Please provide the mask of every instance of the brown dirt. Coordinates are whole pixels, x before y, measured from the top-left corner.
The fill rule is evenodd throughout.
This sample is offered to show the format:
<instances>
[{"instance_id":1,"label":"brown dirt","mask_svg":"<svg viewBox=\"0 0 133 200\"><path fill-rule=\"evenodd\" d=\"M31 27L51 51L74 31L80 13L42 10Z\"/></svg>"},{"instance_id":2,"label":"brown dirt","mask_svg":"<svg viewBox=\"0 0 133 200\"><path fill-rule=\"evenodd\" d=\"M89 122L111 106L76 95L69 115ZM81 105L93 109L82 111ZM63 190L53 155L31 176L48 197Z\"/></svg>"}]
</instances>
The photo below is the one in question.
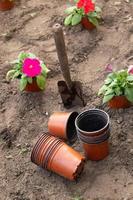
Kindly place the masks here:
<instances>
[{"instance_id":1,"label":"brown dirt","mask_svg":"<svg viewBox=\"0 0 133 200\"><path fill-rule=\"evenodd\" d=\"M133 3L125 0L113 1L115 0L98 0L99 4L103 9L103 21L97 30L90 33L79 26L71 28L64 28L66 42L73 79L82 81L84 94L87 104L85 108L76 107L71 110L82 110L95 107L104 109L110 114L111 120L111 137L110 141L111 151L108 158L99 162L87 161L83 174L77 183L68 181L61 177L36 167L30 160L30 155L32 147L41 133L47 131L47 123L49 115L54 111L64 110L60 97L57 90L56 82L62 79L52 34L52 25L57 22L63 24L65 3L65 0L21 0L14 9L8 12L0 12L0 84L0 187L0 200L54 200L58 199L63 200L78 200L82 199L87 200L133 200L133 122L132 118L133 114L133 107L125 110L121 109L117 111L110 110L106 107L101 105L101 101L97 96L97 90L102 83L105 77L104 68L107 63L111 63L118 69L125 67L133 62ZM34 53L46 62L51 71L47 81L47 88L43 94L34 94L20 93L17 86L17 82L13 82L9 85L5 80L5 75L10 66L9 62L15 59L20 51L29 51ZM81 152L83 151L79 141L72 146Z\"/></svg>"}]
</instances>

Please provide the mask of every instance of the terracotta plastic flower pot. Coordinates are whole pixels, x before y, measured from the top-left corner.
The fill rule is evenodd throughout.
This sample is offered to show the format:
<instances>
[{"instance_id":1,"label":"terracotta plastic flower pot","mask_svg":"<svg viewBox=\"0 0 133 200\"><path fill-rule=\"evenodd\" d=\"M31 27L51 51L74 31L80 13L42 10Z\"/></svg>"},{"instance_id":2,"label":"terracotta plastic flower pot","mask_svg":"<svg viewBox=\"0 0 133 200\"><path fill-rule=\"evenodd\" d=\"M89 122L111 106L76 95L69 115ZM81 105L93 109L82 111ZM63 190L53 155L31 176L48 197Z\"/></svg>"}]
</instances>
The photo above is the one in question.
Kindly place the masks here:
<instances>
[{"instance_id":1,"label":"terracotta plastic flower pot","mask_svg":"<svg viewBox=\"0 0 133 200\"><path fill-rule=\"evenodd\" d=\"M58 174L71 180L73 180L77 178L82 171L83 169L85 159L82 155L71 148L59 139L49 135L43 133L35 145L32 151L31 156L31 161L39 166L44 167L42 168L48 169Z\"/></svg>"},{"instance_id":2,"label":"terracotta plastic flower pot","mask_svg":"<svg viewBox=\"0 0 133 200\"><path fill-rule=\"evenodd\" d=\"M79 114L75 121L76 128L77 130L78 136L81 141L82 142L86 157L89 159L94 160L101 160L103 159L109 154L109 150L108 139L110 135L109 117L107 113L101 110L97 109L91 109L89 110L82 112L84 113Z\"/></svg>"},{"instance_id":3,"label":"terracotta plastic flower pot","mask_svg":"<svg viewBox=\"0 0 133 200\"><path fill-rule=\"evenodd\" d=\"M88 144L83 142L83 146L85 153L86 157L91 160L93 161L97 161L102 160L109 155L109 146L108 139L100 143L94 144Z\"/></svg>"},{"instance_id":4,"label":"terracotta plastic flower pot","mask_svg":"<svg viewBox=\"0 0 133 200\"><path fill-rule=\"evenodd\" d=\"M77 132L83 135L88 136L96 136L101 134L105 132L109 127L109 116L105 111L98 109L90 109L83 112L78 115L75 121L75 124Z\"/></svg>"},{"instance_id":5,"label":"terracotta plastic flower pot","mask_svg":"<svg viewBox=\"0 0 133 200\"><path fill-rule=\"evenodd\" d=\"M116 109L123 108L127 108L131 106L131 104L127 99L125 96L116 96L114 97L110 100L108 104L110 108L115 108Z\"/></svg>"},{"instance_id":6,"label":"terracotta plastic flower pot","mask_svg":"<svg viewBox=\"0 0 133 200\"><path fill-rule=\"evenodd\" d=\"M75 123L75 120L78 115L78 113L76 112L56 112L50 116L48 123L48 129L50 134L57 137L61 138L65 140L68 140L70 142L75 142L75 141L77 138Z\"/></svg>"},{"instance_id":7,"label":"terracotta plastic flower pot","mask_svg":"<svg viewBox=\"0 0 133 200\"><path fill-rule=\"evenodd\" d=\"M36 80L37 79L33 79L32 83L30 84L28 83L25 89L25 91L30 92L38 92L42 91L38 86Z\"/></svg>"},{"instance_id":8,"label":"terracotta plastic flower pot","mask_svg":"<svg viewBox=\"0 0 133 200\"><path fill-rule=\"evenodd\" d=\"M87 17L83 17L81 21L82 26L86 29L88 30L92 30L96 28L96 26L95 26L89 21Z\"/></svg>"},{"instance_id":9,"label":"terracotta plastic flower pot","mask_svg":"<svg viewBox=\"0 0 133 200\"><path fill-rule=\"evenodd\" d=\"M58 174L67 178L70 180L76 180L79 176L83 170L84 166L85 158L79 153L64 143L63 144L58 150L54 152L54 153L50 160L49 160L47 168L52 171L57 173Z\"/></svg>"},{"instance_id":10,"label":"terracotta plastic flower pot","mask_svg":"<svg viewBox=\"0 0 133 200\"><path fill-rule=\"evenodd\" d=\"M13 8L14 6L14 1L4 0L0 0L0 10L3 11L9 10Z\"/></svg>"},{"instance_id":11,"label":"terracotta plastic flower pot","mask_svg":"<svg viewBox=\"0 0 133 200\"><path fill-rule=\"evenodd\" d=\"M37 142L34 147L32 152L31 157L32 162L36 163L37 164L41 163L40 162L40 158L39 160L40 157L38 155L41 150L42 147L43 149L44 143L46 143L49 138L49 135L45 134L42 134Z\"/></svg>"}]
</instances>

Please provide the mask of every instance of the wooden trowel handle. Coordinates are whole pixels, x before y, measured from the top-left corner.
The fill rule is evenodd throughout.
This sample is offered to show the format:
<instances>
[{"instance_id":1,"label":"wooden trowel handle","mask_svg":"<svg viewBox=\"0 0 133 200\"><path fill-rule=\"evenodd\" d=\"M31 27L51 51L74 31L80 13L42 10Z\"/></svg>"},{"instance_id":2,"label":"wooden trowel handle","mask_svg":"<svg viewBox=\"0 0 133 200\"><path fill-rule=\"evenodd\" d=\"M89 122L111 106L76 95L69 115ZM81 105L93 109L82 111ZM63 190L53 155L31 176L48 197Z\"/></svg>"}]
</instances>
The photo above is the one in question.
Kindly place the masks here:
<instances>
[{"instance_id":1,"label":"wooden trowel handle","mask_svg":"<svg viewBox=\"0 0 133 200\"><path fill-rule=\"evenodd\" d=\"M53 27L54 34L55 44L56 45L57 53L61 69L63 76L67 85L69 90L71 91L72 87L72 83L69 69L68 63L68 59L66 51L64 37L62 27L60 24L55 24Z\"/></svg>"}]
</instances>

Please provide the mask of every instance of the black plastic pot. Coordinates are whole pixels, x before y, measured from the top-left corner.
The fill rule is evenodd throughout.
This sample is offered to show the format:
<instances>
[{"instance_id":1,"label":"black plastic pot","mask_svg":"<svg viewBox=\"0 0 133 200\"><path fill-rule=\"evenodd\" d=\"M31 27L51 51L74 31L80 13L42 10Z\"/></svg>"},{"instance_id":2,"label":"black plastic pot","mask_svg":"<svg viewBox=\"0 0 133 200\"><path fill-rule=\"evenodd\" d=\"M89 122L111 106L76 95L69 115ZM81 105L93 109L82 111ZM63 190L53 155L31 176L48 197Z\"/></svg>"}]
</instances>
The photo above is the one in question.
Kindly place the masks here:
<instances>
[{"instance_id":1,"label":"black plastic pot","mask_svg":"<svg viewBox=\"0 0 133 200\"><path fill-rule=\"evenodd\" d=\"M83 135L88 136L95 136L99 135L103 133L108 129L109 125L109 116L105 111L98 109L90 109L83 112L78 115L75 121L75 124L77 132Z\"/></svg>"}]
</instances>

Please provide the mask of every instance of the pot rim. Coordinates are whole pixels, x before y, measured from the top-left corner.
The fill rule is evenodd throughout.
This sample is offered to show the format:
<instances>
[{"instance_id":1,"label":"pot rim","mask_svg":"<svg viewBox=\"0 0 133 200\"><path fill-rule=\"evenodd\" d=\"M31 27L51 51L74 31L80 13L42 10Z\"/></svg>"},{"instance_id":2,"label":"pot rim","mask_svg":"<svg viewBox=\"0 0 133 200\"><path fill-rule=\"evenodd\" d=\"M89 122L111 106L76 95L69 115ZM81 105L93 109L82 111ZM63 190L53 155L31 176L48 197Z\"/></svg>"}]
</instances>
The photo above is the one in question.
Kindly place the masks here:
<instances>
[{"instance_id":1,"label":"pot rim","mask_svg":"<svg viewBox=\"0 0 133 200\"><path fill-rule=\"evenodd\" d=\"M44 162L42 162L43 167L46 169L47 169L48 163L52 155L56 149L60 146L61 146L62 142L61 140L57 140L56 143L53 144L51 148L49 148L45 155L45 159Z\"/></svg>"},{"instance_id":2,"label":"pot rim","mask_svg":"<svg viewBox=\"0 0 133 200\"><path fill-rule=\"evenodd\" d=\"M54 139L50 140L50 143L46 145L46 149L44 146L42 150L42 156L41 154L40 160L41 166L44 160L45 162L47 152L56 144L57 140L52 140Z\"/></svg>"},{"instance_id":3,"label":"pot rim","mask_svg":"<svg viewBox=\"0 0 133 200\"><path fill-rule=\"evenodd\" d=\"M50 146L56 141L52 139L54 138L49 138L46 142L46 144L44 140L44 142L41 147L42 147L41 152L39 148L38 154L42 153L41 154L39 157L40 157L39 161L41 166L42 164L42 162L44 158L46 153L50 147Z\"/></svg>"},{"instance_id":4,"label":"pot rim","mask_svg":"<svg viewBox=\"0 0 133 200\"><path fill-rule=\"evenodd\" d=\"M88 135L89 134L96 134L105 130L109 124L110 123L110 119L108 113L103 110L99 109L89 109L87 110L86 110L80 113L75 120L75 126L77 130L84 133ZM77 124L77 122L79 118L79 117L88 112L89 111L99 111L103 113L107 116L107 121L106 125L102 128L96 131L89 131L91 132L87 131L84 131L79 128Z\"/></svg>"},{"instance_id":5,"label":"pot rim","mask_svg":"<svg viewBox=\"0 0 133 200\"><path fill-rule=\"evenodd\" d=\"M75 122L76 118L79 114L78 112L74 111L72 112L70 112L67 120L65 132L66 137L68 141L72 143L76 141L77 137L77 133L76 129ZM71 117L74 117L75 119L73 120L74 122L73 127L74 125L74 131L69 130L69 124L73 122L71 122ZM71 133L73 133L72 135L71 137ZM76 117L73 116L74 114Z\"/></svg>"},{"instance_id":6,"label":"pot rim","mask_svg":"<svg viewBox=\"0 0 133 200\"><path fill-rule=\"evenodd\" d=\"M53 152L47 163L47 169L50 169L51 171L51 164L53 160L57 153L64 144L64 142L61 142L60 144ZM48 166L49 166L49 167L48 168Z\"/></svg>"},{"instance_id":7,"label":"pot rim","mask_svg":"<svg viewBox=\"0 0 133 200\"><path fill-rule=\"evenodd\" d=\"M49 135L41 134L41 135L35 144L32 150L31 155L31 159L32 163L34 159L35 162L36 159L35 158L38 153L38 149L39 151L38 146L41 145L42 145L43 141L47 140L49 137Z\"/></svg>"}]
</instances>

